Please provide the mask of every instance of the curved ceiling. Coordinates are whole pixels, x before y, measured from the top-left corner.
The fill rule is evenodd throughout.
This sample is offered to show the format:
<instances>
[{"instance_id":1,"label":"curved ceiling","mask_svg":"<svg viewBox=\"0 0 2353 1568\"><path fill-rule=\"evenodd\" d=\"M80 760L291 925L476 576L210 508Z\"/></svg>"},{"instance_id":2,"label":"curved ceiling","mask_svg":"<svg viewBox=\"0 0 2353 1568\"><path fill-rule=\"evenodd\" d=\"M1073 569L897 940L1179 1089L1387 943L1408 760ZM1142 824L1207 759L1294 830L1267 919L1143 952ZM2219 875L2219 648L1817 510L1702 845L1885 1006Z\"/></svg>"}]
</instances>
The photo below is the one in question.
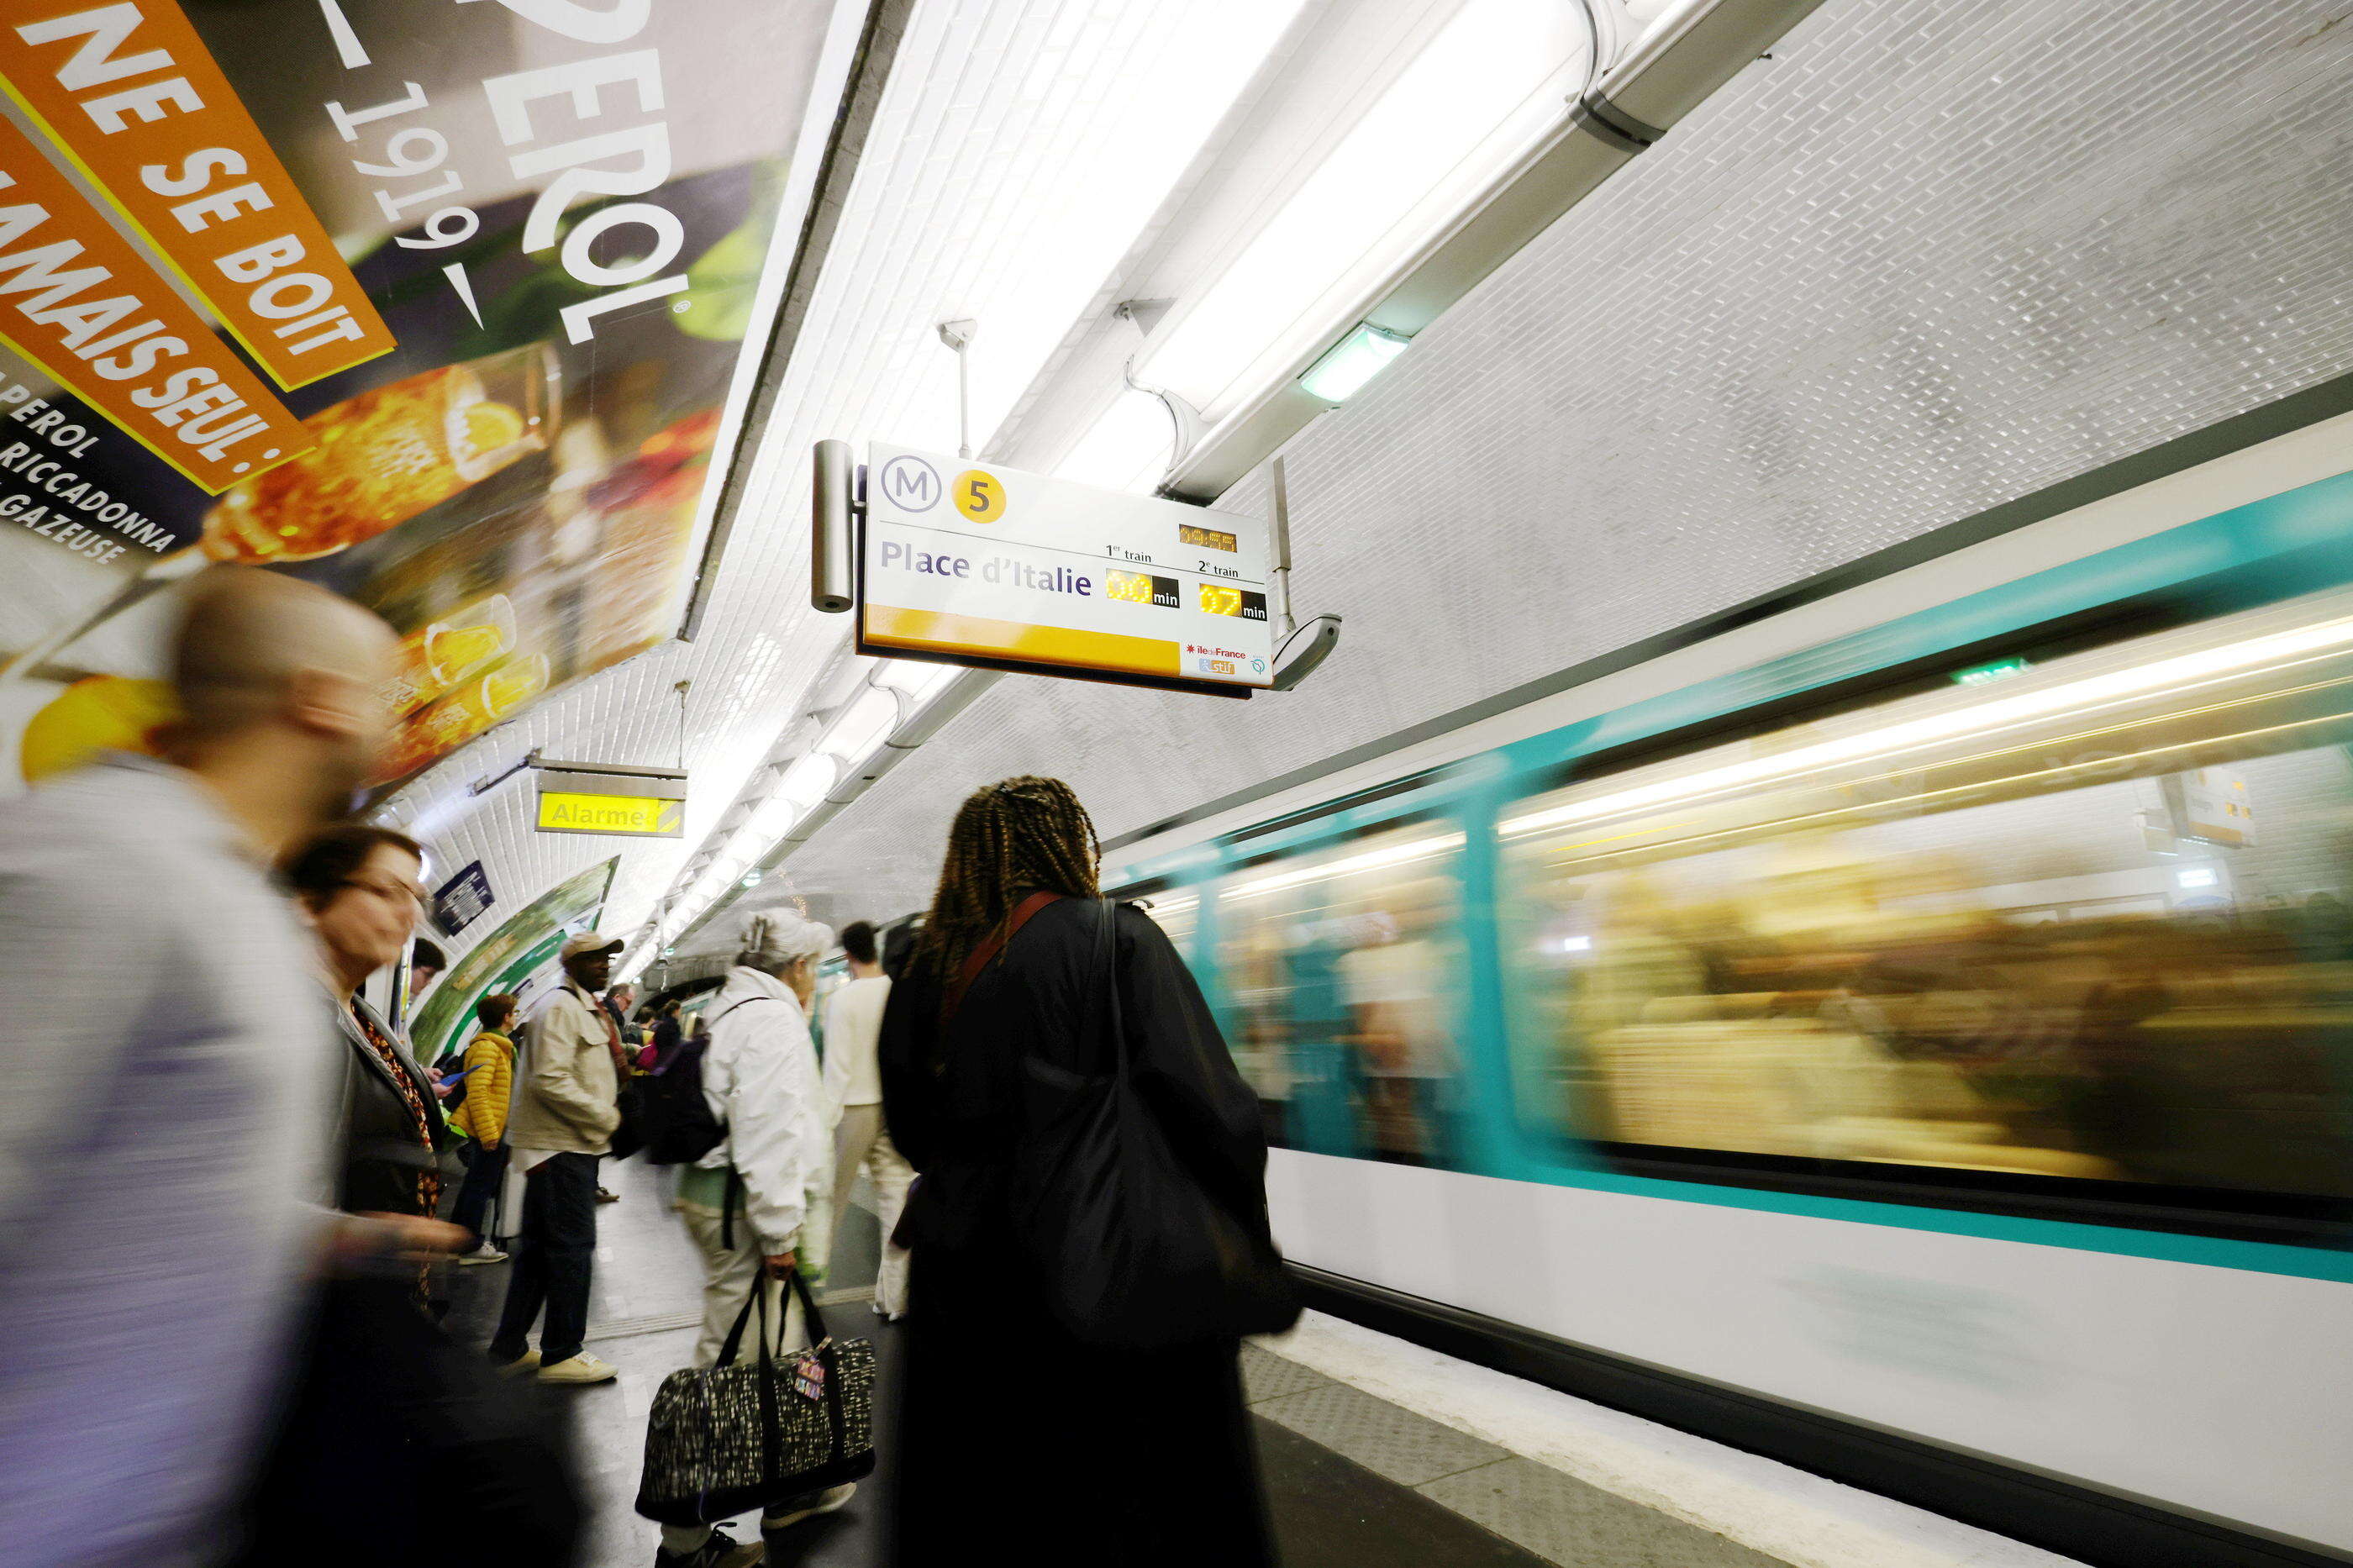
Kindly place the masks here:
<instances>
[{"instance_id":1,"label":"curved ceiling","mask_svg":"<svg viewBox=\"0 0 2353 1568\"><path fill-rule=\"evenodd\" d=\"M1287 448L1300 609L1347 616L1341 651L1301 689L1239 704L1010 676L834 822L760 889L839 914L892 915L927 903L947 819L965 791L1018 771L1059 773L1081 790L1106 836L1133 829L1752 597L2353 370L2353 194L2337 174L2353 153L2353 36L2346 0L2120 8L2083 1L1957 7L1926 0L1834 2L1433 327L1367 392ZM1264 507L1263 475L1226 494L1222 507Z\"/></svg>"},{"instance_id":2,"label":"curved ceiling","mask_svg":"<svg viewBox=\"0 0 2353 1568\"><path fill-rule=\"evenodd\" d=\"M1423 334L1383 379L1288 447L1300 608L1348 617L1342 651L1302 690L1237 703L1009 676L789 858L746 901L800 899L823 919L895 914L925 902L947 816L970 786L1018 771L1069 777L1113 835L1317 760L2353 370L2353 198L2342 182L2353 132L2338 108L2353 80L2353 0L2232 0L2126 9L2086 0L1835 0ZM933 332L944 318L976 318L976 399L999 457L1055 456L1029 415L1073 395L1054 371L1105 353L1106 319L1160 255L1137 237L1247 83L1211 58L1222 35L1268 23L1262 4L915 4L777 403L701 634L607 673L436 770L405 802L448 866L482 858L507 905L614 851L605 841L533 836L522 783L466 792L525 752L660 763L677 753L681 679L694 800L686 841L627 847L607 911L615 929L643 921L810 697L848 628L806 607L805 451L818 435L955 445L953 365ZM1050 210L1074 234L1098 211L1097 243L1040 252L1033 237ZM1136 126L1166 125L1162 164L1138 169ZM1262 473L1220 504L1265 506Z\"/></svg>"}]
</instances>

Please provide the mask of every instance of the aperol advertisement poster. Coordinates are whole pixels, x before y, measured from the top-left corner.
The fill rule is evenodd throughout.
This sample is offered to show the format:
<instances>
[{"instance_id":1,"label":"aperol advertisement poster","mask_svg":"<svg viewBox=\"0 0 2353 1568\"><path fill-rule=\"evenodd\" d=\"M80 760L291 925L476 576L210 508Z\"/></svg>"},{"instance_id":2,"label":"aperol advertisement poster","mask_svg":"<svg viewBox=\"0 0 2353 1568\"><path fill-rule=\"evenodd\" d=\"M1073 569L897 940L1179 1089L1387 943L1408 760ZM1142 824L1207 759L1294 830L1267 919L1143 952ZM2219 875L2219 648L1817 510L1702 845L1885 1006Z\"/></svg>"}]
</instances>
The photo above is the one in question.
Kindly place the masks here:
<instances>
[{"instance_id":1,"label":"aperol advertisement poster","mask_svg":"<svg viewBox=\"0 0 2353 1568\"><path fill-rule=\"evenodd\" d=\"M723 427L765 341L839 86L820 79L827 42L859 0L0 0L0 794L67 769L101 747L142 747L169 711L155 666L178 588L211 562L242 563L315 579L379 612L405 640L389 698L399 730L375 784L396 785L563 688L674 636L686 609L723 463Z\"/></svg>"}]
</instances>

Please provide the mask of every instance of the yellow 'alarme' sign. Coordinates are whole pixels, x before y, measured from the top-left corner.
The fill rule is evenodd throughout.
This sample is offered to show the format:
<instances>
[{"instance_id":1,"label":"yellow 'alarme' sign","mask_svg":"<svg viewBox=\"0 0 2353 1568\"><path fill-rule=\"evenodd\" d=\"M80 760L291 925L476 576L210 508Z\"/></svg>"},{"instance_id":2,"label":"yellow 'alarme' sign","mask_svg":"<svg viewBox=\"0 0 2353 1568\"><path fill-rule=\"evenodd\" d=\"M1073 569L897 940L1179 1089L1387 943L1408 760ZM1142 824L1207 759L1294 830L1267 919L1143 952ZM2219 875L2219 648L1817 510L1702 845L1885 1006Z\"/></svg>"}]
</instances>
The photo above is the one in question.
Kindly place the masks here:
<instances>
[{"instance_id":1,"label":"yellow 'alarme' sign","mask_svg":"<svg viewBox=\"0 0 2353 1568\"><path fill-rule=\"evenodd\" d=\"M544 791L539 795L537 828L549 831L655 837L683 837L683 801L646 796Z\"/></svg>"}]
</instances>

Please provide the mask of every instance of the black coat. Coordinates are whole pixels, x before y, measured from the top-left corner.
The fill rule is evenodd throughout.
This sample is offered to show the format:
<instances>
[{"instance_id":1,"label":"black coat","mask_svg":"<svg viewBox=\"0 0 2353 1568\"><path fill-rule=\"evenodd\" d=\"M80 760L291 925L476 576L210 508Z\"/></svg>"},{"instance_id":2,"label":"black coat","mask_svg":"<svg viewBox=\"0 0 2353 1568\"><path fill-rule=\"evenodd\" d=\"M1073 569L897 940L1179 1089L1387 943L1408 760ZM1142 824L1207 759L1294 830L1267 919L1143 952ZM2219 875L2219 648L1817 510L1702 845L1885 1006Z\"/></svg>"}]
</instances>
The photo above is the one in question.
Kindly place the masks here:
<instances>
[{"instance_id":1,"label":"black coat","mask_svg":"<svg viewBox=\"0 0 2353 1568\"><path fill-rule=\"evenodd\" d=\"M416 1138L414 1120L393 1072L369 1041L345 1005L333 1009L344 1051L337 1205L348 1212L417 1213L416 1176L420 1170L443 1170L438 1154L450 1141L430 1079L399 1044L399 1036L370 1008L367 1016L394 1045L400 1070L409 1076L424 1105L435 1152L428 1153Z\"/></svg>"},{"instance_id":2,"label":"black coat","mask_svg":"<svg viewBox=\"0 0 2353 1568\"><path fill-rule=\"evenodd\" d=\"M906 1356L901 1379L893 1523L897 1568L929 1568L970 1561L976 1520L1002 1519L1009 1500L1051 1491L1050 1505L1020 1510L1018 1554L1039 1568L1217 1564L1220 1568L1256 1568L1274 1563L1233 1341L1155 1352L1111 1351L1079 1342L1052 1325L1029 1259L1051 1249L1018 1231L1008 1195L1027 1140L1020 1088L1037 1065L1083 1074L1104 1071L1103 1043L1091 1025L1097 913L1089 900L1064 900L1038 911L970 988L944 1042L937 1026L940 988L913 973L893 984L879 1049L887 1122L894 1143L921 1173L901 1233L913 1246ZM1197 984L1166 937L1140 910L1119 910L1115 961L1130 1052L1139 1083L1187 1167L1236 1213L1264 1221L1264 1144L1256 1099L1240 1076Z\"/></svg>"}]
</instances>

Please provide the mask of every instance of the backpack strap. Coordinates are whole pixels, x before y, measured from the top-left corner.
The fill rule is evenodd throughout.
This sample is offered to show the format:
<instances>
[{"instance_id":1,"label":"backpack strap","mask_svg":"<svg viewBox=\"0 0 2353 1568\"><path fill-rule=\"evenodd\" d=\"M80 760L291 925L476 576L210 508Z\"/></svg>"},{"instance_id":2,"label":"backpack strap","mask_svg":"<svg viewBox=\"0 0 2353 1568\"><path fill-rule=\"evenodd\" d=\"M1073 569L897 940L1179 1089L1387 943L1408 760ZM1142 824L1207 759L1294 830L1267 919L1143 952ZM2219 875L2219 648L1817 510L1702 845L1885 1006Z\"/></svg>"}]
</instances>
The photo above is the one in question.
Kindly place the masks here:
<instances>
[{"instance_id":1,"label":"backpack strap","mask_svg":"<svg viewBox=\"0 0 2353 1568\"><path fill-rule=\"evenodd\" d=\"M784 998L763 995L754 995L743 998L710 1018L708 1022L709 1028L714 1030L717 1023L743 1005L760 1001L781 1002Z\"/></svg>"},{"instance_id":2,"label":"backpack strap","mask_svg":"<svg viewBox=\"0 0 2353 1568\"><path fill-rule=\"evenodd\" d=\"M1067 895L1048 891L1033 892L1013 910L1005 921L967 957L942 1002L941 1027L944 1031L960 1007L966 991L1034 914Z\"/></svg>"}]
</instances>

